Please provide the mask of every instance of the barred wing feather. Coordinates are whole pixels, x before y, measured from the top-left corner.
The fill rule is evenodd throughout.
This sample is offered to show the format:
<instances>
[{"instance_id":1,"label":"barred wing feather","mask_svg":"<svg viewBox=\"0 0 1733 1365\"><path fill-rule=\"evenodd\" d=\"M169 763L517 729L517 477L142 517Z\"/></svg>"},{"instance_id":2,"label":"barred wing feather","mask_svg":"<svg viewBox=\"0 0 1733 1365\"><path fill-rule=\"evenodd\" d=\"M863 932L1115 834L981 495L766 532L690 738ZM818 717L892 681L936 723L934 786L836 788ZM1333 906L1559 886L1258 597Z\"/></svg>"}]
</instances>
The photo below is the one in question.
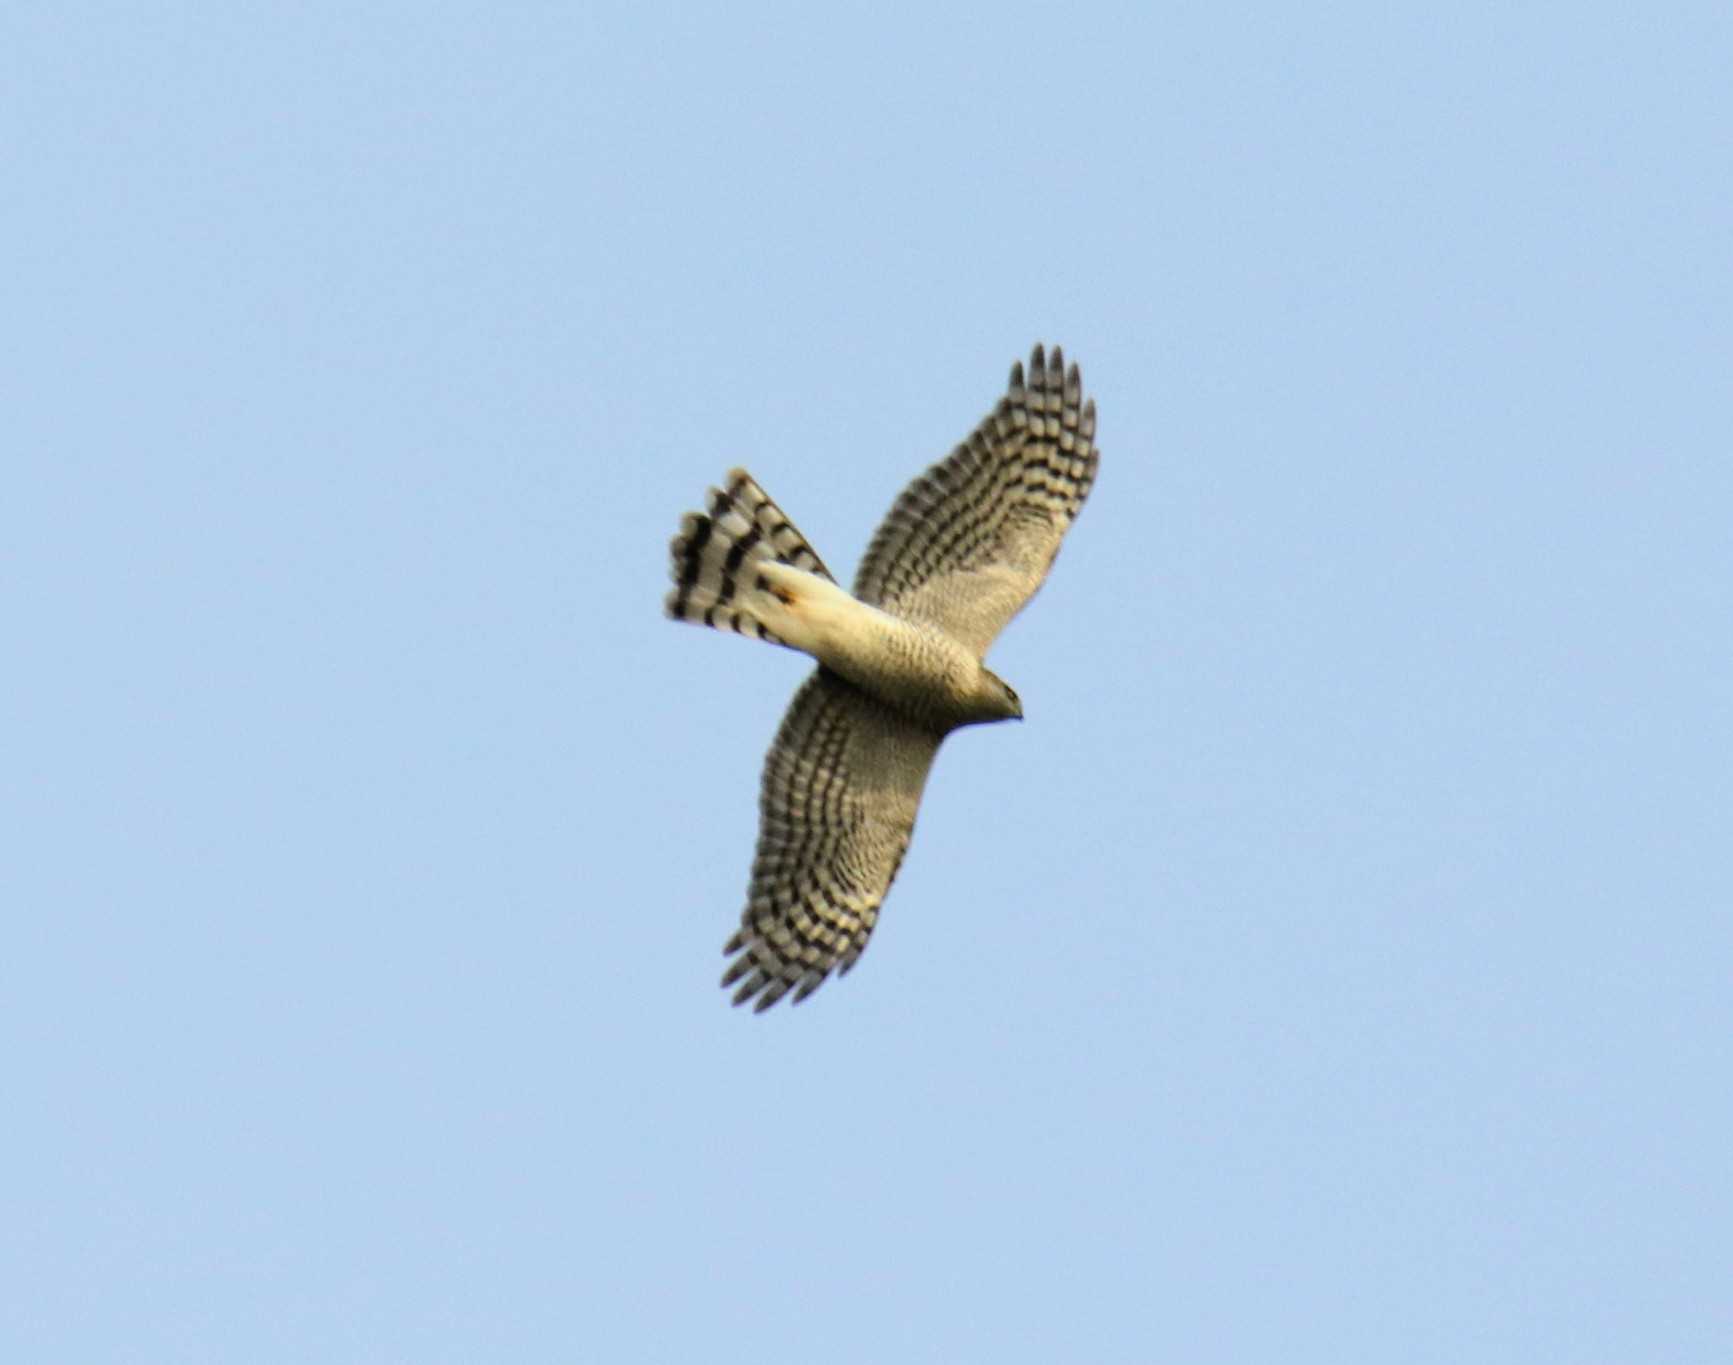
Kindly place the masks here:
<instances>
[{"instance_id":1,"label":"barred wing feather","mask_svg":"<svg viewBox=\"0 0 1733 1365\"><path fill-rule=\"evenodd\" d=\"M723 949L735 957L721 980L724 987L740 983L734 997L736 1005L752 999L757 1010L767 1009L792 989L797 1003L819 986L831 972L846 973L863 950L910 841L920 797L940 739L822 667L798 689L767 757L761 785L760 833L741 927Z\"/></svg>"},{"instance_id":2,"label":"barred wing feather","mask_svg":"<svg viewBox=\"0 0 1733 1365\"><path fill-rule=\"evenodd\" d=\"M1065 369L1062 350L1055 346L1049 359L1037 345L1025 373L1022 363L1013 366L1007 393L965 442L906 487L877 531L854 581L854 596L904 618L927 622L982 653L1043 582L1066 532L1090 491L1097 469L1094 402L1083 400L1079 367Z\"/></svg>"}]
</instances>

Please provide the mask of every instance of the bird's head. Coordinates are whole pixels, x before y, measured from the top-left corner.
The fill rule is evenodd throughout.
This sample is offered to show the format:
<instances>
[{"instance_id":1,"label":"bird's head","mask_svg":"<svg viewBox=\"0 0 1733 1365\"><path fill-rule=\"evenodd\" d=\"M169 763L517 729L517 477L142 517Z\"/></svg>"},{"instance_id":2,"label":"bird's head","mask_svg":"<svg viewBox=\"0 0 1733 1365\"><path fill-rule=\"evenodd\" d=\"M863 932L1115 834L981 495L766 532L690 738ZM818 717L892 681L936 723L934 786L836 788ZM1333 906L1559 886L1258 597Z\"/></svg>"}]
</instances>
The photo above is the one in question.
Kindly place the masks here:
<instances>
[{"instance_id":1,"label":"bird's head","mask_svg":"<svg viewBox=\"0 0 1733 1365\"><path fill-rule=\"evenodd\" d=\"M1020 700L1015 690L984 666L981 670L981 699L983 706L982 721L990 721L1012 719L1023 720L1023 712Z\"/></svg>"}]
</instances>

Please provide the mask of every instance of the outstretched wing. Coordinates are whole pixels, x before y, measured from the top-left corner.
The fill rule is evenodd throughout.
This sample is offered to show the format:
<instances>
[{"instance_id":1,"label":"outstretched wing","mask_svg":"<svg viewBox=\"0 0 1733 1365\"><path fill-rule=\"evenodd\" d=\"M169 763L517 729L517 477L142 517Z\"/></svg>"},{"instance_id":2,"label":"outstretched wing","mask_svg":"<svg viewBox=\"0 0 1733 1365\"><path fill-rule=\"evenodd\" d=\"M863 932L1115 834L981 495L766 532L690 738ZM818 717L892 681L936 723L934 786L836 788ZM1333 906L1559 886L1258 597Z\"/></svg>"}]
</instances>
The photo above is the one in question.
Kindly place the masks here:
<instances>
[{"instance_id":1,"label":"outstretched wing","mask_svg":"<svg viewBox=\"0 0 1733 1365\"><path fill-rule=\"evenodd\" d=\"M855 579L854 596L904 618L928 622L981 653L1044 581L1064 535L1090 490L1097 468L1094 401L1083 402L1080 373L1075 364L1066 373L1061 348L1054 347L1050 362L1036 345L1026 377L1021 362L1013 366L1007 393L967 440L905 489L876 533Z\"/></svg>"},{"instance_id":2,"label":"outstretched wing","mask_svg":"<svg viewBox=\"0 0 1733 1365\"><path fill-rule=\"evenodd\" d=\"M760 833L742 925L723 950L736 956L721 980L724 987L740 982L733 999L737 1005L756 997L755 1009L764 1011L791 989L798 1004L834 971L847 972L862 952L909 843L922 790L940 740L822 667L796 693L767 757L762 781Z\"/></svg>"}]
</instances>

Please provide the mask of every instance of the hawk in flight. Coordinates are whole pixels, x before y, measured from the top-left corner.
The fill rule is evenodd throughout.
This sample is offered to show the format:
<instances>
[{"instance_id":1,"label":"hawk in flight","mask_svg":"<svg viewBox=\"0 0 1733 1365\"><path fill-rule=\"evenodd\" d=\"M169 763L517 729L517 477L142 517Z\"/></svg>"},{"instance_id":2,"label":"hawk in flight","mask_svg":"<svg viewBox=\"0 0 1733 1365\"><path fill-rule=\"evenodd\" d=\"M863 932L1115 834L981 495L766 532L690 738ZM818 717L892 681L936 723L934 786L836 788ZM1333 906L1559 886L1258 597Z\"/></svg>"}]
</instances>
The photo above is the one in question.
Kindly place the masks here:
<instances>
[{"instance_id":1,"label":"hawk in flight","mask_svg":"<svg viewBox=\"0 0 1733 1365\"><path fill-rule=\"evenodd\" d=\"M961 726L1022 717L1019 698L981 659L995 637L1042 584L1097 472L1094 403L1083 401L1079 369L1037 345L1027 368L1014 364L1005 396L963 443L904 490L875 534L849 593L840 587L806 539L747 472L735 468L701 513L688 513L673 541L668 616L785 645L815 657L819 666L797 691L767 756L762 779L760 833L741 925L723 949L732 959L721 982L762 1012L792 990L799 1003L834 972L848 972L863 950L909 843L927 774L945 734Z\"/></svg>"}]
</instances>

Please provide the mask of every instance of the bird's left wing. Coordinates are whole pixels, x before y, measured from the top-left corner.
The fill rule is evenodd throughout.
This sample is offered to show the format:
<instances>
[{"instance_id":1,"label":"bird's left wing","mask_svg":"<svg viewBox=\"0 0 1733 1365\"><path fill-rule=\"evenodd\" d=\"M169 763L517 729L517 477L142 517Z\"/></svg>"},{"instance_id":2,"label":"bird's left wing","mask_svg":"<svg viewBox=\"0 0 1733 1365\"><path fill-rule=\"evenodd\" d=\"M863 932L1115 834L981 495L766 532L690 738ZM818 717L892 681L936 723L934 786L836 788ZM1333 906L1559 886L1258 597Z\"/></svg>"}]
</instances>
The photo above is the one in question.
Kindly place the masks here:
<instances>
[{"instance_id":1,"label":"bird's left wing","mask_svg":"<svg viewBox=\"0 0 1733 1365\"><path fill-rule=\"evenodd\" d=\"M822 667L798 689L769 752L762 777L760 833L742 925L723 950L735 957L721 980L725 987L738 984L734 1004L753 1000L761 1012L791 990L799 1003L833 972L845 973L862 953L911 838L919 800L941 739Z\"/></svg>"}]
</instances>

